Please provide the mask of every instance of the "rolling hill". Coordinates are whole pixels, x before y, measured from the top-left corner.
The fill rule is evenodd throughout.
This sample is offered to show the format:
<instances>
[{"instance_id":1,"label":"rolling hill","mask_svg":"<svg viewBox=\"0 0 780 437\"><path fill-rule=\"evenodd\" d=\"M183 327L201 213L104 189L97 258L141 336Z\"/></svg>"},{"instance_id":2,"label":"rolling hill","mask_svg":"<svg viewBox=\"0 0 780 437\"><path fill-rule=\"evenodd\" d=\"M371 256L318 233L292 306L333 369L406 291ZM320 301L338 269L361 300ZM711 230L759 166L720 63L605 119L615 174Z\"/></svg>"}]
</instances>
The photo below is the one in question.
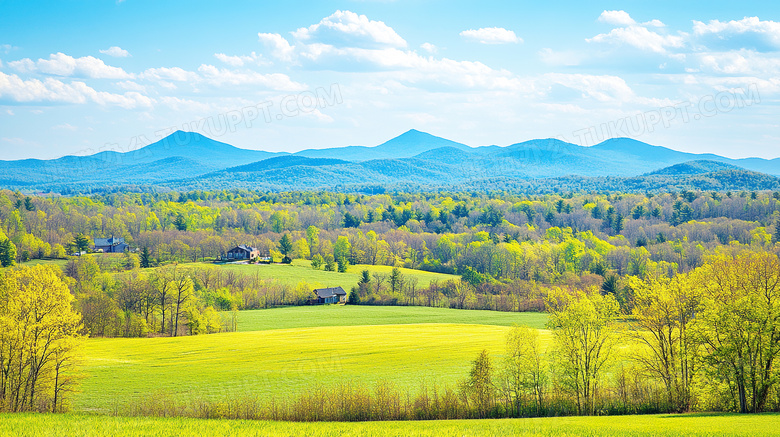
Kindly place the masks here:
<instances>
[{"instance_id":1,"label":"rolling hill","mask_svg":"<svg viewBox=\"0 0 780 437\"><path fill-rule=\"evenodd\" d=\"M610 139L591 147L585 147L554 139L539 139L521 142L504 147L494 146L472 147L413 129L375 147L355 146L325 149L310 149L292 154L241 149L196 133L178 131L159 141L137 150L122 153L108 151L89 156L67 156L53 160L0 161L0 186L12 189L69 193L124 189L134 187L182 190L243 188L264 190L327 189L358 191L370 186L388 189L427 189L484 190L505 189L544 192L551 190L586 190L745 189L777 189L780 172L780 158L770 160L758 158L733 159L711 154L694 154L648 144L629 138Z\"/></svg>"}]
</instances>

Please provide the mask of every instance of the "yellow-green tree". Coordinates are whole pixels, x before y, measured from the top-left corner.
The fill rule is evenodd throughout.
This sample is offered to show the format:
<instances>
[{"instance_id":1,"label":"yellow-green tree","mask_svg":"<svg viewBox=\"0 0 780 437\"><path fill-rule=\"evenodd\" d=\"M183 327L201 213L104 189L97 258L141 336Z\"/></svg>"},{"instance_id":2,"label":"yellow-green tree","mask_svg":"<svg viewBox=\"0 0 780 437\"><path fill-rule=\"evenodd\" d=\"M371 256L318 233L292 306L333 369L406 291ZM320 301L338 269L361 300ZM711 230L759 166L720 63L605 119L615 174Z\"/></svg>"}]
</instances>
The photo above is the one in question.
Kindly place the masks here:
<instances>
[{"instance_id":1,"label":"yellow-green tree","mask_svg":"<svg viewBox=\"0 0 780 437\"><path fill-rule=\"evenodd\" d=\"M71 303L73 298L68 288L54 269L44 266L7 270L0 278L0 370L0 410L21 411L40 410L57 411L62 409L63 403L62 395L73 380L68 374L76 349L81 327L79 314L73 311Z\"/></svg>"},{"instance_id":2,"label":"yellow-green tree","mask_svg":"<svg viewBox=\"0 0 780 437\"><path fill-rule=\"evenodd\" d=\"M774 253L741 253L733 257L723 255L696 270L702 289L702 304L694 322L700 340L705 350L703 356L708 375L715 380L727 385L736 396L735 405L742 413L764 411L771 390L780 376L774 366L780 350L780 261Z\"/></svg>"},{"instance_id":3,"label":"yellow-green tree","mask_svg":"<svg viewBox=\"0 0 780 437\"><path fill-rule=\"evenodd\" d=\"M548 377L542 357L543 353L538 331L527 327L515 326L507 335L504 363L501 375L502 387L508 400L514 409L514 414L518 416L522 414L523 403L529 400L534 404L535 412L539 416L543 407L544 393Z\"/></svg>"},{"instance_id":4,"label":"yellow-green tree","mask_svg":"<svg viewBox=\"0 0 780 437\"><path fill-rule=\"evenodd\" d=\"M476 411L477 415L481 418L488 417L492 408L495 404L495 399L496 387L493 380L493 365L487 350L482 350L478 357L474 360L469 374L469 378L462 384L462 390L467 400L471 402Z\"/></svg>"},{"instance_id":5,"label":"yellow-green tree","mask_svg":"<svg viewBox=\"0 0 780 437\"><path fill-rule=\"evenodd\" d=\"M605 367L612 356L617 337L616 327L614 322L619 313L619 304L612 295L602 295L595 289L570 291L557 288L552 288L548 295L546 306L550 315L548 326L553 330L556 348L557 362L561 369L562 382L572 390L576 397L578 414L594 414L594 402Z\"/></svg>"},{"instance_id":6,"label":"yellow-green tree","mask_svg":"<svg viewBox=\"0 0 780 437\"><path fill-rule=\"evenodd\" d=\"M632 313L637 326L632 335L636 340L645 345L645 349L635 349L633 356L645 370L662 381L665 387L669 404L680 412L688 411L691 406L691 389L697 369L696 362L698 346L690 331L690 325L696 314L700 299L700 294L693 279L685 275L679 275L671 279L666 277L641 279L635 277L629 278L629 287L634 291L634 305Z\"/></svg>"}]
</instances>

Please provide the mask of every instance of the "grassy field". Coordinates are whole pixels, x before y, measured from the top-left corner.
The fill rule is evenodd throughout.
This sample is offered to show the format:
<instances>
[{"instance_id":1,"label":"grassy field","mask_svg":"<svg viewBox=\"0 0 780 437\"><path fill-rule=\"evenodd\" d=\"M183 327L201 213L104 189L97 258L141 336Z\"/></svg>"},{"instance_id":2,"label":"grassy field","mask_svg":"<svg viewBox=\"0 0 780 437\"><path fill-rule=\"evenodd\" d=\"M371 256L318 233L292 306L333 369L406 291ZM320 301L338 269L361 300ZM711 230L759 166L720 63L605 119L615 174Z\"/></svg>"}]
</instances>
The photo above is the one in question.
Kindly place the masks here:
<instances>
[{"instance_id":1,"label":"grassy field","mask_svg":"<svg viewBox=\"0 0 780 437\"><path fill-rule=\"evenodd\" d=\"M276 279L294 286L301 281L305 281L313 286L329 287L342 286L347 292L358 283L362 270L367 269L373 273L390 274L392 267L388 266L358 265L350 266L345 273L332 272L312 269L308 260L295 260L291 265L275 264L217 264L219 268L238 271L244 274L257 274L261 278ZM418 287L426 287L433 281L437 280L441 282L451 279L457 279L459 276L401 268L403 275L408 278L414 277L418 279ZM189 263L184 266L196 268L215 265L210 263Z\"/></svg>"},{"instance_id":2,"label":"grassy field","mask_svg":"<svg viewBox=\"0 0 780 437\"><path fill-rule=\"evenodd\" d=\"M109 412L114 404L135 397L155 396L163 393L174 399L187 400L198 397L218 399L239 395L256 395L263 398L286 397L317 384L331 384L345 380L365 382L372 385L379 380L391 380L400 388L416 392L422 381L453 384L466 376L471 362L483 348L495 355L503 354L507 326L426 323L422 324L317 327L217 334L190 337L126 339L91 339L86 342L83 369L87 377L82 381L81 392L74 395L74 410L79 411Z\"/></svg>"},{"instance_id":3,"label":"grassy field","mask_svg":"<svg viewBox=\"0 0 780 437\"><path fill-rule=\"evenodd\" d=\"M541 418L537 419L469 420L396 422L317 423L264 422L167 418L136 418L72 415L0 414L0 437L106 437L123 436L192 437L215 436L225 437L298 436L316 437L357 436L387 437L394 436L469 436L473 437L514 436L573 436L682 437L715 436L738 437L780 436L780 414L746 415L679 415Z\"/></svg>"},{"instance_id":4,"label":"grassy field","mask_svg":"<svg viewBox=\"0 0 780 437\"><path fill-rule=\"evenodd\" d=\"M318 306L292 307L244 311L238 312L238 331L253 331L331 326L385 325L435 323L473 324L499 326L509 326L516 324L539 329L544 329L548 318L546 313L514 313L478 310L461 310L445 308L374 306L324 305Z\"/></svg>"}]
</instances>

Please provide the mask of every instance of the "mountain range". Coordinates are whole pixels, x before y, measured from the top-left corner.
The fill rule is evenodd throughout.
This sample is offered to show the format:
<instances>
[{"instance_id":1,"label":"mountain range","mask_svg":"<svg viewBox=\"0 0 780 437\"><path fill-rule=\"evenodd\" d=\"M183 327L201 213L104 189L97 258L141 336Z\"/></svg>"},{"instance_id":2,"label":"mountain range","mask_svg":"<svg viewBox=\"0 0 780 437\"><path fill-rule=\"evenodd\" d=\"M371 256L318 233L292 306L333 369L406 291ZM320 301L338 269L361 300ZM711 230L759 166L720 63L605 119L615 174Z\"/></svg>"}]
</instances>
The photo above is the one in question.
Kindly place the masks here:
<instances>
[{"instance_id":1,"label":"mountain range","mask_svg":"<svg viewBox=\"0 0 780 437\"><path fill-rule=\"evenodd\" d=\"M196 133L178 131L157 142L133 151L125 152L104 151L90 156L67 156L52 160L36 160L0 161L0 187L30 191L76 193L126 189L220 189L239 188L269 190L326 189L356 191L396 189L497 190L508 189L541 192L591 190L623 191L685 189L730 190L774 190L780 188L780 159L769 160L760 158L732 159L712 154L694 154L648 144L629 138L610 139L591 147L584 147L554 139L536 139L503 147L492 146L473 147L412 129L375 147L355 146L321 149L307 149L293 154L241 149Z\"/></svg>"}]
</instances>

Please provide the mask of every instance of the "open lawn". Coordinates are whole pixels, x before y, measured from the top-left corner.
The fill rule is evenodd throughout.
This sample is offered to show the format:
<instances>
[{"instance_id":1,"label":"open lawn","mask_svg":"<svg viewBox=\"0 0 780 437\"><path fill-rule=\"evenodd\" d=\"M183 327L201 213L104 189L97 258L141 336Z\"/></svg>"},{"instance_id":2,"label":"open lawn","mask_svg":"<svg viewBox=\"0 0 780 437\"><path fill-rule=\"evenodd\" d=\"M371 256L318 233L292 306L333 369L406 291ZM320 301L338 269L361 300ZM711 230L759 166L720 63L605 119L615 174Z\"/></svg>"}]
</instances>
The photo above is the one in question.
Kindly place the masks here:
<instances>
[{"instance_id":1,"label":"open lawn","mask_svg":"<svg viewBox=\"0 0 780 437\"><path fill-rule=\"evenodd\" d=\"M329 287L342 286L347 292L358 283L362 270L366 269L373 273L390 274L392 267L388 266L360 265L350 266L346 273L331 272L313 269L308 260L295 260L291 265L277 264L231 264L193 263L183 264L183 266L195 268L206 266L216 266L223 269L234 270L246 274L257 275L261 278L276 279L294 286L304 280L312 286L323 287ZM406 278L418 278L418 287L426 287L433 281L437 280L441 282L451 279L458 279L460 276L409 269L399 268Z\"/></svg>"},{"instance_id":2,"label":"open lawn","mask_svg":"<svg viewBox=\"0 0 780 437\"><path fill-rule=\"evenodd\" d=\"M546 418L532 419L419 421L402 422L308 423L214 420L172 418L150 418L91 416L68 414L61 415L29 414L0 414L0 437L105 437L124 436L191 437L218 436L222 437L299 436L315 437L358 436L386 437L393 436L487 436L585 436L600 437L615 436L638 437L692 437L697 436L754 437L780 436L780 414L744 415L668 415Z\"/></svg>"},{"instance_id":3,"label":"open lawn","mask_svg":"<svg viewBox=\"0 0 780 437\"><path fill-rule=\"evenodd\" d=\"M503 354L507 326L426 323L421 324L361 326L340 326L287 329L168 338L114 339L90 339L85 343L84 372L88 377L82 381L81 392L74 395L74 407L76 411L110 412L113 405L131 398L164 395L185 401L199 397L221 399L231 396L287 397L317 384L331 384L346 380L365 382L371 385L380 380L390 380L400 388L416 392L422 381L453 384L466 376L471 362L483 348L495 355Z\"/></svg>"},{"instance_id":4,"label":"open lawn","mask_svg":"<svg viewBox=\"0 0 780 437\"><path fill-rule=\"evenodd\" d=\"M262 330L333 326L386 325L406 324L439 323L473 324L499 326L511 326L515 324L541 329L545 328L548 317L546 313L515 313L479 310L461 310L445 308L378 306L328 305L292 307L242 311L238 313L238 331L258 331Z\"/></svg>"}]
</instances>

